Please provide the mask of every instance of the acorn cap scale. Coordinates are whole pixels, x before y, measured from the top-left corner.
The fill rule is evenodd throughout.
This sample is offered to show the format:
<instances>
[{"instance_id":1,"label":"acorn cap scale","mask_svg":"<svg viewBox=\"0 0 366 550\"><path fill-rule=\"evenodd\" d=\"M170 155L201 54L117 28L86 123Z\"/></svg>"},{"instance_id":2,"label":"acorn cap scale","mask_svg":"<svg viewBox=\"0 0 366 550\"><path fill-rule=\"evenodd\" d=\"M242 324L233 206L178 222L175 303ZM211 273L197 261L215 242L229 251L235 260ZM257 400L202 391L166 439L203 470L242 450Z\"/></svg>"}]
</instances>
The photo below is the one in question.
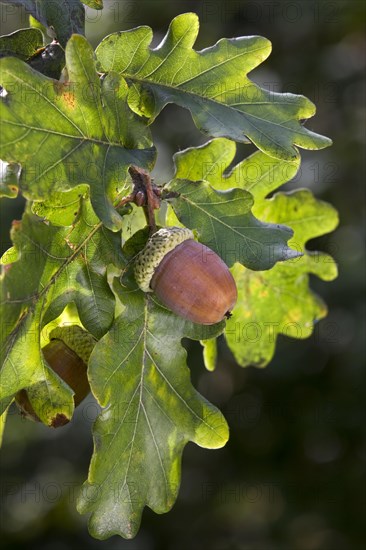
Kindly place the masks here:
<instances>
[{"instance_id":1,"label":"acorn cap scale","mask_svg":"<svg viewBox=\"0 0 366 550\"><path fill-rule=\"evenodd\" d=\"M159 265L165 256L177 246L186 240L195 238L193 233L189 228L171 227L164 227L153 234L147 242L145 247L138 255L135 260L134 267L135 280L143 292L153 292L150 286L151 280L154 274L155 270Z\"/></svg>"},{"instance_id":2,"label":"acorn cap scale","mask_svg":"<svg viewBox=\"0 0 366 550\"><path fill-rule=\"evenodd\" d=\"M50 333L50 340L58 339L63 341L77 356L81 358L83 362L87 365L89 360L90 355L96 343L96 339L89 333L77 325L66 325L64 326L59 326L53 329Z\"/></svg>"}]
</instances>

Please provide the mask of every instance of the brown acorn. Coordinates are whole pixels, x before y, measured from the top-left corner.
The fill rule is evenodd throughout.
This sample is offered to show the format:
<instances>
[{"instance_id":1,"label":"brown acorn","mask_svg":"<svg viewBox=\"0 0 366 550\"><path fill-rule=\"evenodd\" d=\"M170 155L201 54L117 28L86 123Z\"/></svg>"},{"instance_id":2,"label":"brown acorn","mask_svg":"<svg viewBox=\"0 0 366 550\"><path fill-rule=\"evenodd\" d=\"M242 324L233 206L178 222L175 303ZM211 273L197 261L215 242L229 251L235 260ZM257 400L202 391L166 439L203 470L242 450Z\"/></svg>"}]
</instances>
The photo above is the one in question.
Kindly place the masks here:
<instances>
[{"instance_id":1,"label":"brown acorn","mask_svg":"<svg viewBox=\"0 0 366 550\"><path fill-rule=\"evenodd\" d=\"M80 327L76 325L71 326L57 327L50 334L50 342L42 348L44 358L49 366L74 392L73 396L75 407L79 405L84 398L89 394L90 388L87 376L87 363L92 350L96 342L92 336ZM36 421L40 420L33 408L28 396L28 392L24 388L15 395L15 401L23 416ZM60 427L70 421L63 415L58 414L53 420L51 426L54 427Z\"/></svg>"},{"instance_id":2,"label":"brown acorn","mask_svg":"<svg viewBox=\"0 0 366 550\"><path fill-rule=\"evenodd\" d=\"M207 325L218 323L229 316L237 300L237 291L235 281L228 268L221 258L206 246L194 240L193 232L187 228L171 227L165 227L153 234L148 241L144 249L137 255L134 268L136 281L143 292L154 292L164 305L179 316L196 323Z\"/></svg>"}]
</instances>

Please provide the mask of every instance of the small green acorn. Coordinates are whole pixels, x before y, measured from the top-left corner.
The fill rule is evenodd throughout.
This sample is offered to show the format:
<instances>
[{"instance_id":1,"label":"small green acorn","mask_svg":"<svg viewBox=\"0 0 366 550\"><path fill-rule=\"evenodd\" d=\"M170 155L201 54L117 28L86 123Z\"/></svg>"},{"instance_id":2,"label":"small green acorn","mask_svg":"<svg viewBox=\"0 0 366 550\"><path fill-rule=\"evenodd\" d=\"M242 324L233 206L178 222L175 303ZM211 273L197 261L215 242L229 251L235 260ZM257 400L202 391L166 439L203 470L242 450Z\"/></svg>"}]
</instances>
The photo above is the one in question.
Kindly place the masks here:
<instances>
[{"instance_id":1,"label":"small green acorn","mask_svg":"<svg viewBox=\"0 0 366 550\"><path fill-rule=\"evenodd\" d=\"M173 227L164 227L153 234L147 242L145 247L137 256L134 265L135 280L143 292L154 292L162 303L177 315L196 323L208 325L217 323L229 316L237 300L237 291L235 281L228 268L221 258L210 249L201 243L195 241L193 232L187 228Z\"/></svg>"},{"instance_id":2,"label":"small green acorn","mask_svg":"<svg viewBox=\"0 0 366 550\"><path fill-rule=\"evenodd\" d=\"M76 408L90 391L90 388L87 376L87 366L89 358L96 341L94 337L77 325L57 327L50 332L50 342L42 348L44 358L49 366L74 392L74 402ZM16 394L15 401L23 416L39 422L40 420L35 412L29 399L27 390L23 389ZM63 415L57 415L50 426L55 427L60 427L70 421Z\"/></svg>"}]
</instances>

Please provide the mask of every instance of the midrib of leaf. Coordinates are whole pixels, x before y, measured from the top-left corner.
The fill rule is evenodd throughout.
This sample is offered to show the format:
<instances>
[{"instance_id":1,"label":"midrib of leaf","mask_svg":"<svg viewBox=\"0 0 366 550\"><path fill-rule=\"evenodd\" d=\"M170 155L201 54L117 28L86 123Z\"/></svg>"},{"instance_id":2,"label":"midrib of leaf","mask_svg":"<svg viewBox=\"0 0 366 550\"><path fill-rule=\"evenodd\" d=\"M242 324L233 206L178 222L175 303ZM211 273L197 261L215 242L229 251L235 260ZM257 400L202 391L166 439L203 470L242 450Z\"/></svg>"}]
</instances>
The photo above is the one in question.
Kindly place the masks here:
<instances>
[{"instance_id":1,"label":"midrib of leaf","mask_svg":"<svg viewBox=\"0 0 366 550\"><path fill-rule=\"evenodd\" d=\"M281 220L281 224L288 225L290 228L291 226L300 224L301 225L305 223L305 222L314 221L322 221L320 220L328 221L328 217L325 213L320 215L304 217L300 218L302 219L297 219Z\"/></svg>"},{"instance_id":2,"label":"midrib of leaf","mask_svg":"<svg viewBox=\"0 0 366 550\"><path fill-rule=\"evenodd\" d=\"M122 490L123 490L126 485L128 486L127 479L130 467L136 435L141 408L143 409L148 426L153 438L154 444L156 445L155 439L153 435L143 403L144 378L146 365L147 363L146 356L151 357L147 350L148 317L148 300L146 300L144 310L144 323L141 335L143 335L143 357L140 381L139 384L139 404L136 417L134 432L132 437L130 453ZM161 459L160 453L157 451L159 460L163 473L165 484L166 497L168 493L168 487L166 475ZM139 341L141 339L140 335Z\"/></svg>"},{"instance_id":3,"label":"midrib of leaf","mask_svg":"<svg viewBox=\"0 0 366 550\"><path fill-rule=\"evenodd\" d=\"M125 475L121 492L126 488L129 494L129 488L127 479L129 474L138 425L141 409L143 410L149 430L151 434L157 453L164 478L165 484L166 500L168 495L168 482L160 454L148 417L143 401L144 381L144 377L146 365L145 355L150 355L147 351L148 315L148 305L146 302L144 310L144 321L143 328L138 338L136 343L126 356L121 360L116 368L104 384L104 389L109 381L115 373L135 350L143 337L143 359L140 380L135 389L126 409L125 413L117 429L104 452L108 452L122 427L125 419L138 391L139 391L139 403L136 416L134 431L132 437L127 446L123 449L122 454L129 446L131 447ZM103 487L116 468L120 464L116 460L113 466L109 471L107 475L98 487ZM130 503L132 506L132 500L130 497Z\"/></svg>"},{"instance_id":4,"label":"midrib of leaf","mask_svg":"<svg viewBox=\"0 0 366 550\"><path fill-rule=\"evenodd\" d=\"M223 226L227 229L235 234L237 234L240 238L250 242L260 244L260 242L248 236L242 234L234 227L227 224L221 219L214 216L199 206L200 205L205 203L195 203L189 200L186 195L180 195L180 198L188 203L191 207L196 208L201 211L202 211L204 215L209 217L214 235L216 244L218 245L216 233L213 223L215 221ZM239 229L247 229L249 228L244 226ZM208 204L222 204L220 203L207 203ZM238 198L234 200L243 200ZM264 226L263 229L267 229ZM248 229L253 229L252 227Z\"/></svg>"},{"instance_id":5,"label":"midrib of leaf","mask_svg":"<svg viewBox=\"0 0 366 550\"><path fill-rule=\"evenodd\" d=\"M267 138L270 143L272 143L282 149L281 143L274 139L273 136L265 132L262 127L255 124L250 118L254 119L260 123L263 123L278 127L285 132L300 134L307 136L307 131L301 124L297 129L288 128L285 124L294 120L292 117L281 123L275 122L271 120L264 119L251 113L245 112L235 108L231 105L217 101L215 101L211 98L201 96L192 92L157 82L135 77L134 75L127 75L122 73L125 79L131 79L135 85L135 83L152 85L170 90L176 93L179 92L185 94L190 95L196 103L202 103L203 100L206 104L201 105L201 109L205 110L213 119L225 129L226 128L223 122L215 116L214 112L208 109L208 103L210 103L229 110L244 117L249 124L258 132ZM277 104L281 105L288 104L294 105L289 102L274 101L270 104ZM264 103L251 101L248 105L260 105Z\"/></svg>"},{"instance_id":6,"label":"midrib of leaf","mask_svg":"<svg viewBox=\"0 0 366 550\"><path fill-rule=\"evenodd\" d=\"M106 450L107 453L109 450L123 425L126 416L129 410L130 406L134 399L136 394L140 387L140 382L136 387L136 388L129 402L124 415L117 430L114 434ZM102 488L119 464L118 460L116 460L112 468L109 469L107 475L99 485L100 488ZM121 452L122 453L132 444L135 436L136 430L136 424L134 434L132 438L126 446ZM128 484L126 483L127 477L127 471L126 473L122 489L122 491L126 484L129 492Z\"/></svg>"},{"instance_id":7,"label":"midrib of leaf","mask_svg":"<svg viewBox=\"0 0 366 550\"><path fill-rule=\"evenodd\" d=\"M233 106L242 105L271 105L275 104L284 105L294 105L294 103L289 101L254 101L231 104L224 103L219 101L214 101L215 96L208 97L203 95L200 95L180 86L191 81L189 80L185 81L174 86L173 84L162 83L158 81L151 80L145 77L137 77L136 74L126 72L123 69L119 74L124 78L130 80L134 83L145 84L163 88L191 96L201 100L210 101L215 104L221 106L237 111L237 109L232 109ZM270 91L259 87L258 85L251 81L248 82L254 86L265 92L271 93ZM192 80L201 76L204 72L208 72L213 69L211 68L195 76ZM240 111L241 114L251 116L254 118L259 118L254 115ZM224 90L227 92L234 91L237 89L235 88ZM282 126L280 123L275 125Z\"/></svg>"},{"instance_id":8,"label":"midrib of leaf","mask_svg":"<svg viewBox=\"0 0 366 550\"><path fill-rule=\"evenodd\" d=\"M156 86L159 88L163 88L191 96L195 99L209 101L221 107L225 107L234 111L237 113L238 109L233 109L233 106L240 105L294 105L292 101L251 101L247 103L223 103L220 101L215 101L213 98L217 96L207 97L183 88L178 87L182 84L177 84L177 86L170 85L152 80L146 79L146 77L138 77L134 74L125 73L123 70L120 74L124 78L132 81L134 83L143 84L147 84L150 86ZM244 113L243 111L239 111L240 114L261 120L262 119L250 113ZM253 82L251 82L252 85L257 87L262 91L270 93L269 91L259 87ZM278 126L282 127L282 124L277 123L265 120L265 122L269 122ZM235 90L235 88L233 88L224 91L229 92ZM294 119L288 118L289 122ZM290 130L285 126L283 127L287 130ZM202 75L200 74L196 76Z\"/></svg>"},{"instance_id":9,"label":"midrib of leaf","mask_svg":"<svg viewBox=\"0 0 366 550\"><path fill-rule=\"evenodd\" d=\"M277 123L270 120L264 119L250 113L245 112L232 108L238 105L249 105L249 106L270 104L273 105L289 105L293 106L294 102L280 101L272 101L268 102L258 101L251 101L247 103L243 103L229 104L217 101L216 101L211 97L207 97L179 87L180 84L175 87L173 85L165 84L144 78L139 78L135 75L122 72L120 73L126 80L130 80L134 83L151 85L158 87L167 89L177 93L177 92L191 96L197 101L201 101L210 102L218 106L227 108L235 112L239 112L240 115L250 117L279 127L291 132L295 131L281 123ZM306 134L306 132L302 130L301 124L297 132ZM290 118L283 123L285 123L294 120ZM247 121L249 122L258 130L253 122ZM268 90L264 90L260 88L263 91L270 93ZM251 84L257 86L252 81ZM230 89L225 91L231 91Z\"/></svg>"},{"instance_id":10,"label":"midrib of leaf","mask_svg":"<svg viewBox=\"0 0 366 550\"><path fill-rule=\"evenodd\" d=\"M79 141L82 143L85 142L89 142L94 143L99 145L112 146L123 148L123 144L103 140L82 135L80 137L72 134L67 134L49 129L36 127L23 123L17 123L13 121L9 121L5 119L2 119L2 124L6 123L10 125L19 126L26 128L30 131L31 130L55 135L59 137L62 137ZM19 141L25 138L23 136L14 142Z\"/></svg>"}]
</instances>

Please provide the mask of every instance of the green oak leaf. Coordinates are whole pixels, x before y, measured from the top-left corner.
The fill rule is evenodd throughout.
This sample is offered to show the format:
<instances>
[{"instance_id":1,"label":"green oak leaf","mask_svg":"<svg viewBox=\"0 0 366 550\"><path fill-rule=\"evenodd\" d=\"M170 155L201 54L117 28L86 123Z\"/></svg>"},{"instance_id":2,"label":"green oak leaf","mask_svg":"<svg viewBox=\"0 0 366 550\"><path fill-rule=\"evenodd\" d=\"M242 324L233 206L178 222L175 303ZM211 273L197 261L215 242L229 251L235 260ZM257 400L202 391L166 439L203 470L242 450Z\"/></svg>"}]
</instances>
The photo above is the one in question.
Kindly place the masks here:
<instances>
[{"instance_id":1,"label":"green oak leaf","mask_svg":"<svg viewBox=\"0 0 366 550\"><path fill-rule=\"evenodd\" d=\"M14 246L5 253L2 263L0 312L3 321L1 337L3 342L16 328L19 322L19 331L26 321L25 313L30 313L32 317L37 317L34 306L46 307L44 296L49 293L41 290L46 288L51 291L52 285L48 288L51 281L57 270L57 264L62 265L72 253L65 240L69 229L60 229L47 225L34 216L25 213L21 221L13 221L10 235Z\"/></svg>"},{"instance_id":2,"label":"green oak leaf","mask_svg":"<svg viewBox=\"0 0 366 550\"><path fill-rule=\"evenodd\" d=\"M310 252L305 249L306 241L333 230L338 222L337 214L333 207L315 198L309 190L301 190L291 193L278 193L271 199L265 198L282 185L295 176L300 164L300 159L290 162L272 158L259 151L246 158L228 171L236 152L236 145L227 139L215 139L200 147L188 149L174 155L176 177L197 181L204 177L219 191L234 188L250 191L254 198L253 213L264 220L288 225L295 232L288 244L305 254L287 262L276 264L270 271L255 272L237 264L231 269L238 287L238 301L231 318L227 322L225 334L227 341L237 360L243 366L251 364L265 366L272 358L279 333L302 339L312 334L314 323L326 315L326 305L309 289L309 275L314 274L326 281L334 279L337 274L336 264L328 254Z\"/></svg>"},{"instance_id":3,"label":"green oak leaf","mask_svg":"<svg viewBox=\"0 0 366 550\"><path fill-rule=\"evenodd\" d=\"M92 48L83 36L73 35L66 46L66 60L69 82L63 83L47 78L35 71L18 59L6 58L0 60L1 82L7 93L0 101L0 112L2 119L2 130L0 140L0 157L6 162L17 162L21 164L20 189L27 198L34 200L46 200L53 192L67 191L81 184L87 184L90 188L91 202L96 213L107 227L115 231L121 227L122 220L111 203L130 186L127 169L132 164L151 169L155 156L155 150L151 145L150 134L145 125L128 107L126 101L128 90L127 83L114 72L101 80L95 69Z\"/></svg>"},{"instance_id":4,"label":"green oak leaf","mask_svg":"<svg viewBox=\"0 0 366 550\"><path fill-rule=\"evenodd\" d=\"M110 331L95 345L89 364L89 378L93 393L104 409L94 425L94 452L87 481L82 488L77 509L82 513L90 513L89 527L92 535L102 540L117 533L126 538L132 538L138 531L144 506L148 506L157 513L167 512L176 500L180 482L181 456L187 442L192 441L200 446L213 449L222 447L228 439L228 427L221 413L192 387L184 349L180 343L183 336L199 340L217 336L223 330L223 323L209 327L192 324L159 306L151 295L144 295L134 287L126 291L117 283L115 289L126 308L116 320Z\"/></svg>"},{"instance_id":5,"label":"green oak leaf","mask_svg":"<svg viewBox=\"0 0 366 550\"><path fill-rule=\"evenodd\" d=\"M251 141L270 156L290 160L298 156L297 146L307 149L319 149L330 145L332 141L305 128L302 121L315 115L315 105L303 96L286 93L275 93L261 88L248 79L247 74L263 62L270 55L271 43L263 37L253 36L219 40L215 45L198 52L193 49L199 28L198 16L193 13L185 13L174 18L165 37L155 49L150 48L153 34L149 27L143 26L133 30L115 33L108 36L101 42L96 51L101 71L118 71L130 84L129 104L135 112L146 117L152 122L167 103L175 103L189 110L197 127L203 132L214 137L226 137L241 142Z\"/></svg>"},{"instance_id":6,"label":"green oak leaf","mask_svg":"<svg viewBox=\"0 0 366 550\"><path fill-rule=\"evenodd\" d=\"M228 344L239 364L243 366L249 365L264 366L271 360L275 350L277 336L281 334L295 338L307 338L312 334L315 322L326 316L328 310L322 299L309 289L309 275L315 275L325 281L332 281L337 275L337 268L333 259L328 254L306 251L305 245L308 240L332 231L337 225L338 221L337 213L332 206L315 198L309 190L303 189L288 194L279 193L259 207L262 218L286 222L294 231L294 236L290 244L306 252L300 258L274 266L270 271L255 273L236 264L232 271L237 283L238 291L238 301L232 316L228 321L225 334Z\"/></svg>"},{"instance_id":7,"label":"green oak leaf","mask_svg":"<svg viewBox=\"0 0 366 550\"><path fill-rule=\"evenodd\" d=\"M270 157L259 150L237 164L228 172L228 168L232 163L236 153L236 144L230 140L221 138L212 140L198 147L190 148L174 154L175 178L184 178L194 181L207 180L215 189L224 190L235 188L240 188L250 192L254 198L254 207L270 193L293 178L296 174L300 166L300 157L290 162Z\"/></svg>"},{"instance_id":8,"label":"green oak leaf","mask_svg":"<svg viewBox=\"0 0 366 550\"><path fill-rule=\"evenodd\" d=\"M165 188L166 196L173 195L169 200L179 221L187 227L196 230L199 240L213 250L230 266L238 262L253 270L262 270L269 269L277 262L295 257L299 254L287 246L287 241L292 237L292 230L283 225L277 224L265 223L259 220L252 214L253 198L246 190L235 188L222 191L216 190L204 181L193 181L182 179L173 179Z\"/></svg>"},{"instance_id":9,"label":"green oak leaf","mask_svg":"<svg viewBox=\"0 0 366 550\"><path fill-rule=\"evenodd\" d=\"M45 0L5 0L6 3L24 6L25 10L48 29L52 30L53 38L57 38L61 45L65 46L68 39L75 33L84 34L85 15L83 6L79 0L59 0L55 1Z\"/></svg>"},{"instance_id":10,"label":"green oak leaf","mask_svg":"<svg viewBox=\"0 0 366 550\"><path fill-rule=\"evenodd\" d=\"M74 254L67 270L61 270L59 283L62 289L55 298L51 308L45 315L45 323L49 322L60 314L69 302L75 302L80 319L85 328L98 339L108 330L113 321L115 300L107 279L107 265L112 264L121 269L124 264L121 248L121 239L120 234L113 233L100 224L91 207L89 201L82 201L82 205L79 220L67 235L67 242Z\"/></svg>"},{"instance_id":11,"label":"green oak leaf","mask_svg":"<svg viewBox=\"0 0 366 550\"><path fill-rule=\"evenodd\" d=\"M73 409L72 392L49 368L42 355L40 345L40 329L42 325L42 316L50 301L52 292L41 292L47 284L52 288L50 281L54 273L55 260L64 261L60 255L67 253L67 245L63 247L59 235L50 233L36 223L30 227L29 217L25 214L22 222L13 222L12 239L18 252L18 258L4 268L5 273L1 276L1 294L0 313L3 320L1 339L0 399L11 397L18 391L38 383L45 383L47 388L42 404L42 410L37 410L41 419L48 423L53 410L53 414L62 414L69 419ZM47 235L51 242L39 237ZM50 261L45 260L46 254Z\"/></svg>"},{"instance_id":12,"label":"green oak leaf","mask_svg":"<svg viewBox=\"0 0 366 550\"><path fill-rule=\"evenodd\" d=\"M33 28L21 29L8 35L4 35L0 37L0 57L10 56L14 56L24 61L26 61L36 53L38 49L43 47L43 38L42 33L40 30Z\"/></svg>"},{"instance_id":13,"label":"green oak leaf","mask_svg":"<svg viewBox=\"0 0 366 550\"><path fill-rule=\"evenodd\" d=\"M106 333L114 319L115 299L107 279L107 268L110 263L122 268L123 260L119 234L110 231L98 220L89 203L86 199L82 205L78 222L72 227L54 227L47 220L43 220L30 213L29 207L20 222L14 222L11 234L14 246L5 256L9 263L2 262L0 314L3 320L1 351L1 397L12 395L20 389L27 388L46 379L45 369L40 347L41 338L40 333L43 327L58 317L70 302L75 302L79 317L84 327L98 339Z\"/></svg>"}]
</instances>

